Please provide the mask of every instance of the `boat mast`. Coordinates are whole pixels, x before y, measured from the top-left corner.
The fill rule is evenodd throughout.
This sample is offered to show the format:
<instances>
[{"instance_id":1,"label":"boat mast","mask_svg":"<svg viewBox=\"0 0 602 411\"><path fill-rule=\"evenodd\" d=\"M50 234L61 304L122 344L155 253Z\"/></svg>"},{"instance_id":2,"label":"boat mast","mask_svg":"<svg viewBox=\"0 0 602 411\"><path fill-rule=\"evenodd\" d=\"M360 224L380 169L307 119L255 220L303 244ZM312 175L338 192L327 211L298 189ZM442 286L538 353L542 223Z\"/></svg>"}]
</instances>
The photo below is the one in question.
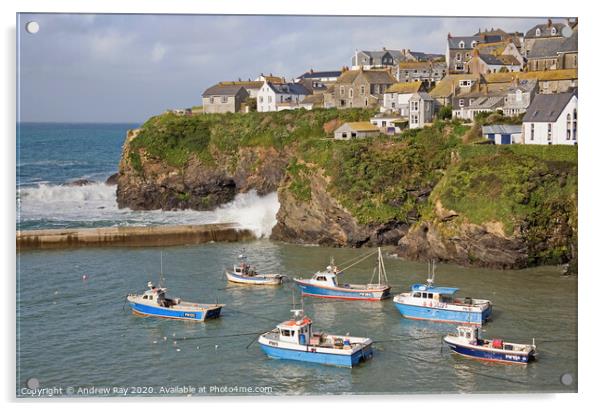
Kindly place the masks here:
<instances>
[{"instance_id":1,"label":"boat mast","mask_svg":"<svg viewBox=\"0 0 602 411\"><path fill-rule=\"evenodd\" d=\"M163 288L165 284L164 283L165 281L163 271L163 253L161 250L160 255L160 272L159 287Z\"/></svg>"},{"instance_id":2,"label":"boat mast","mask_svg":"<svg viewBox=\"0 0 602 411\"><path fill-rule=\"evenodd\" d=\"M382 285L382 280L380 279L384 277L385 285L388 285L388 281L385 268L383 259L381 249L382 248L378 247L378 285Z\"/></svg>"}]
</instances>

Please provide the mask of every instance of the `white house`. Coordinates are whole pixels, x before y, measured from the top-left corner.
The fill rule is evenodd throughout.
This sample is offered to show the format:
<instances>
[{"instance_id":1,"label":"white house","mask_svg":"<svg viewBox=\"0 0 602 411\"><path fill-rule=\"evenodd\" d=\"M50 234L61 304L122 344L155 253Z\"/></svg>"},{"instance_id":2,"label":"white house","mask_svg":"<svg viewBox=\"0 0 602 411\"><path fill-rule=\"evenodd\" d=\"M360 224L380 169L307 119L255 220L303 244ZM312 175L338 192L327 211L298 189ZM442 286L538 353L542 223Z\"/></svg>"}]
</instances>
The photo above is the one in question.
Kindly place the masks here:
<instances>
[{"instance_id":1,"label":"white house","mask_svg":"<svg viewBox=\"0 0 602 411\"><path fill-rule=\"evenodd\" d=\"M424 89L423 82L419 81L415 81L411 82L402 82L391 85L384 93L383 104L381 107L381 112L389 111L396 112L405 117L409 117L409 100L412 95Z\"/></svg>"},{"instance_id":2,"label":"white house","mask_svg":"<svg viewBox=\"0 0 602 411\"><path fill-rule=\"evenodd\" d=\"M257 111L260 112L279 111L285 109L290 109L299 108L299 103L304 99L306 95L310 94L308 90L300 84L296 83L291 83L277 84L266 81L257 94Z\"/></svg>"},{"instance_id":3,"label":"white house","mask_svg":"<svg viewBox=\"0 0 602 411\"><path fill-rule=\"evenodd\" d=\"M382 112L370 118L370 123L379 128L383 134L400 134L402 130L408 123L407 119L401 118L397 113L387 112Z\"/></svg>"},{"instance_id":4,"label":"white house","mask_svg":"<svg viewBox=\"0 0 602 411\"><path fill-rule=\"evenodd\" d=\"M573 145L577 145L577 91L572 92L553 94L540 94L536 95L526 112L523 119L523 140L525 144L536 144L549 145L554 144Z\"/></svg>"},{"instance_id":5,"label":"white house","mask_svg":"<svg viewBox=\"0 0 602 411\"><path fill-rule=\"evenodd\" d=\"M430 123L433 121L434 113L434 100L428 93L422 92L417 92L412 95L409 100L409 128L420 128L424 127L426 123Z\"/></svg>"}]
</instances>

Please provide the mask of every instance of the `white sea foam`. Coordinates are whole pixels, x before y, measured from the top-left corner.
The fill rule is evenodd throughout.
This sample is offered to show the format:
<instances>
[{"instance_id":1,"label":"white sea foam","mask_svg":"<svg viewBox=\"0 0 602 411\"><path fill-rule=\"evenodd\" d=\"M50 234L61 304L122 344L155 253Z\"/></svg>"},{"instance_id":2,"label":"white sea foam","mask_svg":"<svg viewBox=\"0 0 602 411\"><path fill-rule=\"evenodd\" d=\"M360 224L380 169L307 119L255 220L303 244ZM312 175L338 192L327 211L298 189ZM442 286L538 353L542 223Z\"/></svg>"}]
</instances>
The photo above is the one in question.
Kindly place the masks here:
<instances>
[{"instance_id":1,"label":"white sea foam","mask_svg":"<svg viewBox=\"0 0 602 411\"><path fill-rule=\"evenodd\" d=\"M155 210L149 211L135 211L128 209L118 209L116 202L116 186L108 186L101 182L82 186L71 186L40 184L36 187L27 187L18 189L18 211L21 222L44 221L45 226L77 226L80 221L82 225L142 225L165 224L202 224L224 222L237 223L240 227L250 229L259 237L267 237L276 223L276 214L279 208L279 204L276 192L261 197L254 191L238 194L232 202L223 205L212 211L196 211L192 210L170 211Z\"/></svg>"}]
</instances>

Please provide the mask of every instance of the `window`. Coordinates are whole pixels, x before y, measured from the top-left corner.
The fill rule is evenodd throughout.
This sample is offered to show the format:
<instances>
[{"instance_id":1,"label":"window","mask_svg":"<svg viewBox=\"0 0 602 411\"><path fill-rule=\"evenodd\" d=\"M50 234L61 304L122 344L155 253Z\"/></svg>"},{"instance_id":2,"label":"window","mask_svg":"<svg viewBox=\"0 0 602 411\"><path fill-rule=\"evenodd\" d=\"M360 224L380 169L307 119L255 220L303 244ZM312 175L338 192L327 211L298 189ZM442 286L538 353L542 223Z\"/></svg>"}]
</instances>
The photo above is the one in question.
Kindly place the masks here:
<instances>
[{"instance_id":1,"label":"window","mask_svg":"<svg viewBox=\"0 0 602 411\"><path fill-rule=\"evenodd\" d=\"M210 97L210 98L209 101L210 99L210 104L214 104L214 97Z\"/></svg>"},{"instance_id":2,"label":"window","mask_svg":"<svg viewBox=\"0 0 602 411\"><path fill-rule=\"evenodd\" d=\"M471 48L474 48L478 42L475 40L474 39L471 43Z\"/></svg>"},{"instance_id":3,"label":"window","mask_svg":"<svg viewBox=\"0 0 602 411\"><path fill-rule=\"evenodd\" d=\"M577 138L577 111L576 107L573 111L573 127L572 136L573 140L576 140Z\"/></svg>"},{"instance_id":4,"label":"window","mask_svg":"<svg viewBox=\"0 0 602 411\"><path fill-rule=\"evenodd\" d=\"M413 115L412 114L411 119L412 124L418 124L419 120L418 122L418 117L417 115Z\"/></svg>"},{"instance_id":5,"label":"window","mask_svg":"<svg viewBox=\"0 0 602 411\"><path fill-rule=\"evenodd\" d=\"M286 330L285 329L281 330L281 335L287 337L291 336L291 334L290 330Z\"/></svg>"},{"instance_id":6,"label":"window","mask_svg":"<svg viewBox=\"0 0 602 411\"><path fill-rule=\"evenodd\" d=\"M411 101L411 110L414 111L418 111L419 107L419 102L417 101Z\"/></svg>"},{"instance_id":7,"label":"window","mask_svg":"<svg viewBox=\"0 0 602 411\"><path fill-rule=\"evenodd\" d=\"M461 53L457 53L456 56L456 61L459 61L457 62L461 61L462 58Z\"/></svg>"},{"instance_id":8,"label":"window","mask_svg":"<svg viewBox=\"0 0 602 411\"><path fill-rule=\"evenodd\" d=\"M428 293L428 298L431 299L433 298L433 293Z\"/></svg>"},{"instance_id":9,"label":"window","mask_svg":"<svg viewBox=\"0 0 602 411\"><path fill-rule=\"evenodd\" d=\"M262 103L263 103L263 99L264 101L263 96L260 96L259 98L259 102Z\"/></svg>"},{"instance_id":10,"label":"window","mask_svg":"<svg viewBox=\"0 0 602 411\"><path fill-rule=\"evenodd\" d=\"M144 299L148 299L148 295L144 295L143 298Z\"/></svg>"},{"instance_id":11,"label":"window","mask_svg":"<svg viewBox=\"0 0 602 411\"><path fill-rule=\"evenodd\" d=\"M535 133L535 127L534 123L531 123L530 128L530 140L533 141L534 141Z\"/></svg>"},{"instance_id":12,"label":"window","mask_svg":"<svg viewBox=\"0 0 602 411\"><path fill-rule=\"evenodd\" d=\"M458 102L459 107L462 107L460 108L464 107L464 100L462 99L461 98Z\"/></svg>"},{"instance_id":13,"label":"window","mask_svg":"<svg viewBox=\"0 0 602 411\"><path fill-rule=\"evenodd\" d=\"M394 102L393 103L392 101L391 106L393 109L396 107L396 103Z\"/></svg>"},{"instance_id":14,"label":"window","mask_svg":"<svg viewBox=\"0 0 602 411\"><path fill-rule=\"evenodd\" d=\"M419 298L421 297L421 293L419 292L415 292L414 294L413 292L413 297L415 298Z\"/></svg>"},{"instance_id":15,"label":"window","mask_svg":"<svg viewBox=\"0 0 602 411\"><path fill-rule=\"evenodd\" d=\"M557 33L557 31L555 27L552 27L551 32L552 35L556 35Z\"/></svg>"},{"instance_id":16,"label":"window","mask_svg":"<svg viewBox=\"0 0 602 411\"><path fill-rule=\"evenodd\" d=\"M326 281L326 277L324 276L319 276L315 278L317 279L315 280L320 281Z\"/></svg>"},{"instance_id":17,"label":"window","mask_svg":"<svg viewBox=\"0 0 602 411\"><path fill-rule=\"evenodd\" d=\"M547 141L550 142L552 141L552 124L550 123L548 123L547 128Z\"/></svg>"},{"instance_id":18,"label":"window","mask_svg":"<svg viewBox=\"0 0 602 411\"><path fill-rule=\"evenodd\" d=\"M566 140L571 140L571 133L572 129L571 114L569 113L567 114L566 127Z\"/></svg>"},{"instance_id":19,"label":"window","mask_svg":"<svg viewBox=\"0 0 602 411\"><path fill-rule=\"evenodd\" d=\"M459 83L460 87L470 87L472 83L471 80L461 80Z\"/></svg>"},{"instance_id":20,"label":"window","mask_svg":"<svg viewBox=\"0 0 602 411\"><path fill-rule=\"evenodd\" d=\"M386 121L382 121L381 123L381 127L386 127Z\"/></svg>"},{"instance_id":21,"label":"window","mask_svg":"<svg viewBox=\"0 0 602 411\"><path fill-rule=\"evenodd\" d=\"M268 96L268 103L271 103L272 101L272 96Z\"/></svg>"},{"instance_id":22,"label":"window","mask_svg":"<svg viewBox=\"0 0 602 411\"><path fill-rule=\"evenodd\" d=\"M221 98L221 102L223 103L227 103L228 97L226 96L222 96Z\"/></svg>"},{"instance_id":23,"label":"window","mask_svg":"<svg viewBox=\"0 0 602 411\"><path fill-rule=\"evenodd\" d=\"M460 41L459 43L459 47L460 49L464 49L465 48L465 44L464 41Z\"/></svg>"},{"instance_id":24,"label":"window","mask_svg":"<svg viewBox=\"0 0 602 411\"><path fill-rule=\"evenodd\" d=\"M535 35L539 37L541 34L541 29L539 28L537 28L535 34Z\"/></svg>"},{"instance_id":25,"label":"window","mask_svg":"<svg viewBox=\"0 0 602 411\"><path fill-rule=\"evenodd\" d=\"M344 96L345 92L344 86L340 86L340 95L343 96Z\"/></svg>"},{"instance_id":26,"label":"window","mask_svg":"<svg viewBox=\"0 0 602 411\"><path fill-rule=\"evenodd\" d=\"M360 87L360 95L362 95L362 97L365 93L365 87L366 86L362 85Z\"/></svg>"},{"instance_id":27,"label":"window","mask_svg":"<svg viewBox=\"0 0 602 411\"><path fill-rule=\"evenodd\" d=\"M366 97L365 102L365 106L368 107L368 100Z\"/></svg>"},{"instance_id":28,"label":"window","mask_svg":"<svg viewBox=\"0 0 602 411\"><path fill-rule=\"evenodd\" d=\"M353 98L353 90L351 87L349 90L349 98Z\"/></svg>"}]
</instances>

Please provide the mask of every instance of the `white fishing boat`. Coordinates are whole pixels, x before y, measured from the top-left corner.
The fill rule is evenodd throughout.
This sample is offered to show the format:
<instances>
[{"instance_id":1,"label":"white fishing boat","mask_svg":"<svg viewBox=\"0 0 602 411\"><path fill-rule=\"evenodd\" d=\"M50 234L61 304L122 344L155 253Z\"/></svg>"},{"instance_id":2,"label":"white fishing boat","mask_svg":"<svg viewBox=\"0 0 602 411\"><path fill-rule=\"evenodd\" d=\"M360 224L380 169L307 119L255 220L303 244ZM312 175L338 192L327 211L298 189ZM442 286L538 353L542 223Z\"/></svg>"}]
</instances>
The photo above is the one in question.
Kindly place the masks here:
<instances>
[{"instance_id":1,"label":"white fishing boat","mask_svg":"<svg viewBox=\"0 0 602 411\"><path fill-rule=\"evenodd\" d=\"M232 271L225 269L225 275L228 281L239 284L254 285L278 285L282 284L284 276L279 274L272 273L264 274L260 274L245 261L247 257L242 253L239 257L240 263L234 265Z\"/></svg>"}]
</instances>

